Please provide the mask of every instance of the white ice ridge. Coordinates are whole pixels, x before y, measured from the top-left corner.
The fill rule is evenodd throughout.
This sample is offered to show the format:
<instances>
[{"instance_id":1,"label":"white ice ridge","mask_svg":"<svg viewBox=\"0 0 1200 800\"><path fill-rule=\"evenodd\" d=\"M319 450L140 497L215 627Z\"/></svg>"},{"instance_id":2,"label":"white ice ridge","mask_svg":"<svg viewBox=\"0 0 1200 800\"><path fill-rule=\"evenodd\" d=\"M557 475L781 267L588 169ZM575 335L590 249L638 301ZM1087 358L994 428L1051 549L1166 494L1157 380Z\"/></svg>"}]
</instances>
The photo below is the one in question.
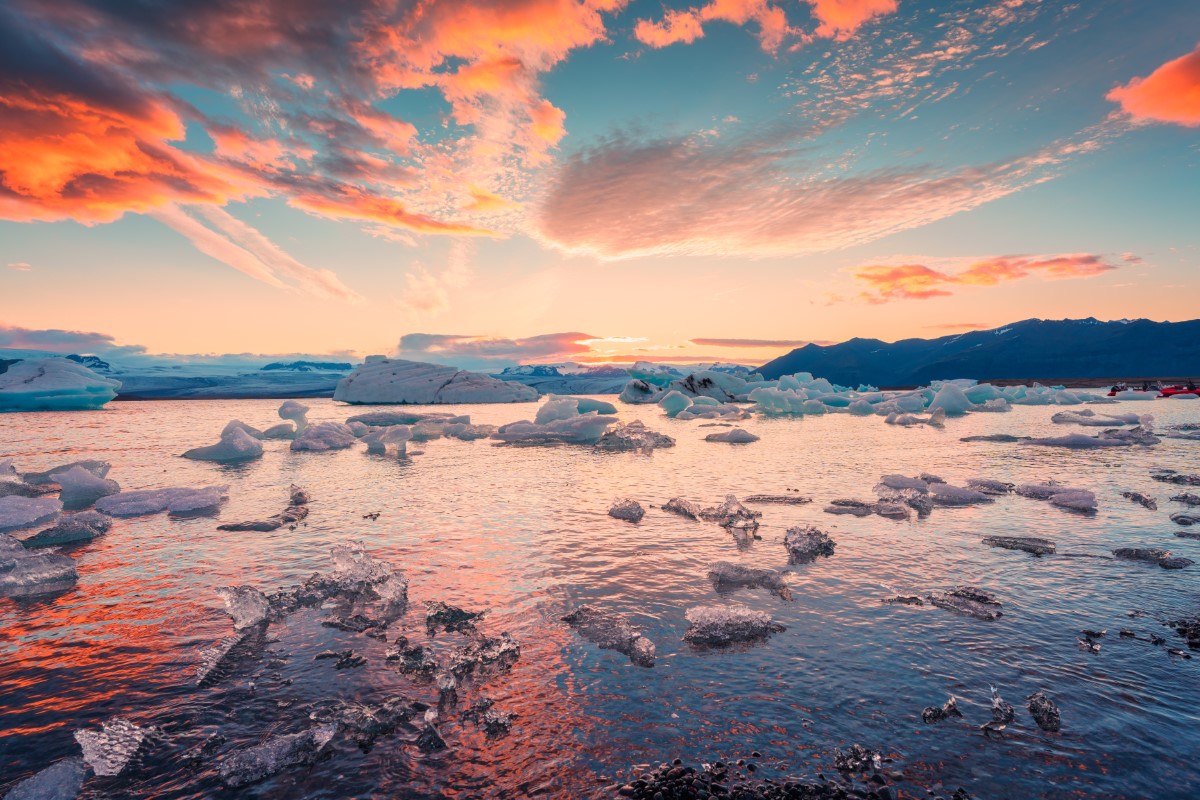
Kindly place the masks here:
<instances>
[{"instance_id":1,"label":"white ice ridge","mask_svg":"<svg viewBox=\"0 0 1200 800\"><path fill-rule=\"evenodd\" d=\"M168 511L173 514L197 513L214 509L228 497L228 485L218 486L180 487L122 492L101 498L96 504L96 509L103 513L119 517L140 516Z\"/></svg>"},{"instance_id":2,"label":"white ice ridge","mask_svg":"<svg viewBox=\"0 0 1200 800\"><path fill-rule=\"evenodd\" d=\"M11 365L0 376L0 411L71 410L90 410L99 409L115 397L121 382L99 375L81 364L65 358L47 358L32 360L23 360Z\"/></svg>"},{"instance_id":3,"label":"white ice ridge","mask_svg":"<svg viewBox=\"0 0 1200 800\"><path fill-rule=\"evenodd\" d=\"M363 365L338 382L333 399L353 404L432 404L532 402L538 398L537 390L519 383L502 381L482 374L460 370L447 366L370 355Z\"/></svg>"}]
</instances>

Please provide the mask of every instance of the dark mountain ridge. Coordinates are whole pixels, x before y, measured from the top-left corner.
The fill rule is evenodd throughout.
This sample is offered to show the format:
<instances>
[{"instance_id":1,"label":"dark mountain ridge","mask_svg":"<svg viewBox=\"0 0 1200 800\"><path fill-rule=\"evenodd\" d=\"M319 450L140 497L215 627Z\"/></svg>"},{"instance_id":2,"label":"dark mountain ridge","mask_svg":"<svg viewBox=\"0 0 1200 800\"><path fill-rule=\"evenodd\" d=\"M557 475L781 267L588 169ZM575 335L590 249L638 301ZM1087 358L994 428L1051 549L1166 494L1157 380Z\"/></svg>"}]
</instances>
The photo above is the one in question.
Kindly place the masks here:
<instances>
[{"instance_id":1,"label":"dark mountain ridge","mask_svg":"<svg viewBox=\"0 0 1200 800\"><path fill-rule=\"evenodd\" d=\"M1155 322L1148 319L1104 321L1089 318L1077 320L1025 320L998 328L928 339L912 338L889 343L880 340L856 338L832 346L806 345L764 365L759 371L768 379L805 371L843 385L873 384L880 386L924 385L932 380L968 377L984 380L1012 380L1039 379L1066 380L1189 375L1200 377L1200 320L1177 322Z\"/></svg>"}]
</instances>

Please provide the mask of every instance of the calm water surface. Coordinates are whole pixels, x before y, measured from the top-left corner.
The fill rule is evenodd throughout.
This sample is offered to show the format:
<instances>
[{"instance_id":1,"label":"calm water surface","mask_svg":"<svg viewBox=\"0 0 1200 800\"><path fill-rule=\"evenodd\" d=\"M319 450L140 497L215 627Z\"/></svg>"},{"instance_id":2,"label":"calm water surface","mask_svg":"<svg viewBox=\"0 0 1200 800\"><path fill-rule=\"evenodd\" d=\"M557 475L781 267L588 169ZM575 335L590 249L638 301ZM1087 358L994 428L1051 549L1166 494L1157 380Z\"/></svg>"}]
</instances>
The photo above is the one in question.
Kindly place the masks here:
<instances>
[{"instance_id":1,"label":"calm water surface","mask_svg":"<svg viewBox=\"0 0 1200 800\"><path fill-rule=\"evenodd\" d=\"M1200 790L1200 658L1182 661L1143 639L1152 632L1184 645L1161 621L1200 610L1200 566L1181 571L1098 558L1036 557L981 545L987 534L1042 536L1056 540L1060 553L1106 554L1118 546L1161 546L1200 562L1200 541L1175 538L1167 497L1180 490L1148 478L1153 466L1200 472L1200 442L1166 440L1158 447L1083 451L958 441L970 434L1059 435L1087 430L1049 423L1055 408L1031 407L950 420L944 430L901 428L847 415L745 421L763 440L741 447L702 441L714 428L667 419L654 407L622 407L619 414L676 437L679 446L650 454L598 453L584 447L498 447L489 442L432 441L410 460L366 455L361 447L333 453L292 453L285 442L268 442L262 460L230 468L180 459L183 450L212 442L231 417L262 428L274 422L278 401L115 402L101 412L0 415L0 453L26 472L81 458L105 458L124 489L228 483L230 498L217 516L177 520L161 515L118 521L106 536L67 551L78 560L79 584L56 597L0 601L0 789L78 750L72 732L118 715L163 731L121 778L89 781L86 797L192 798L236 796L217 781L214 763L189 768L182 754L216 730L228 737L225 752L306 726L307 704L330 696L376 702L398 693L433 702L437 688L402 676L384 662L385 643L319 625L329 612L305 611L271 627L271 642L212 688L194 688L199 650L232 632L214 588L241 583L271 591L329 569L329 547L355 539L408 574L412 608L392 629L422 643L424 600L487 610L483 631L512 633L523 652L511 674L459 691L465 707L484 694L518 716L509 736L492 740L451 713L443 727L450 749L427 756L415 747L416 731L402 731L364 754L350 741L336 740L329 760L284 772L241 793L260 798L606 796L632 766L682 755L691 763L763 753L767 775L830 775L833 749L859 743L885 751L919 797L918 785L964 786L977 797L1195 797ZM825 515L822 506L837 496L870 499L880 474L934 472L955 484L976 476L1019 482L1053 479L1096 491L1100 512L1088 518L1022 497L900 521ZM791 487L816 500L809 506L763 506L762 539L742 548L721 528L650 509L638 526L607 517L610 501L625 495L656 506L677 495L715 504L727 494L782 493ZM719 597L705 575L718 559L771 568L787 567L782 532L802 522L817 524L838 542L834 557L789 569L793 603L756 589ZM753 648L702 653L681 642L688 607L738 602L769 612L788 630ZM658 664L646 670L580 639L558 617L584 601L625 614L657 644ZM966 582L993 590L1004 603L1004 618L988 623L937 609L882 606L878 599L896 592L922 592ZM217 524L279 512L294 482L314 496L306 526L267 533L219 532ZM1062 733L1044 734L1028 718L1023 698L1045 688L1062 709ZM1004 739L986 739L975 727L989 717L989 684L1019 709ZM1120 411L1154 411L1160 424L1200 420L1200 402L1124 403ZM534 405L431 408L470 414L474 422L499 423L532 417ZM364 668L339 671L312 656L329 648L352 648L370 659ZM919 712L956 694L966 719L925 726ZM342 421L357 410L317 399L309 419ZM1109 629L1099 655L1076 648L1080 628ZM1157 496L1161 509L1153 513L1120 497L1126 489ZM1136 629L1142 640L1117 639L1122 627Z\"/></svg>"}]
</instances>

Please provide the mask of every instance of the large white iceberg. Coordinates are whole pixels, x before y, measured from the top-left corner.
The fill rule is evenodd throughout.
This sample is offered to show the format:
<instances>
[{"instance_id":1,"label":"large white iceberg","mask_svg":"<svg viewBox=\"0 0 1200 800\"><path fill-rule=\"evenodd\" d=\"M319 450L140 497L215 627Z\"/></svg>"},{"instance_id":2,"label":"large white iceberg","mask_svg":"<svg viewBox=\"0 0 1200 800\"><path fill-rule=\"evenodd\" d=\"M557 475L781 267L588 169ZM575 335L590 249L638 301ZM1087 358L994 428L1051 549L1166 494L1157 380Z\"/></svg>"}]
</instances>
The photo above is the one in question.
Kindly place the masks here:
<instances>
[{"instance_id":1,"label":"large white iceberg","mask_svg":"<svg viewBox=\"0 0 1200 800\"><path fill-rule=\"evenodd\" d=\"M362 366L338 382L333 399L353 404L440 404L524 402L537 400L538 394L535 389L518 383L501 381L482 374L459 370L453 367L370 355Z\"/></svg>"},{"instance_id":2,"label":"large white iceberg","mask_svg":"<svg viewBox=\"0 0 1200 800\"><path fill-rule=\"evenodd\" d=\"M64 357L20 361L9 366L6 372L0 373L0 411L73 410L97 410L115 397L121 385L119 381L99 375L81 364Z\"/></svg>"}]
</instances>

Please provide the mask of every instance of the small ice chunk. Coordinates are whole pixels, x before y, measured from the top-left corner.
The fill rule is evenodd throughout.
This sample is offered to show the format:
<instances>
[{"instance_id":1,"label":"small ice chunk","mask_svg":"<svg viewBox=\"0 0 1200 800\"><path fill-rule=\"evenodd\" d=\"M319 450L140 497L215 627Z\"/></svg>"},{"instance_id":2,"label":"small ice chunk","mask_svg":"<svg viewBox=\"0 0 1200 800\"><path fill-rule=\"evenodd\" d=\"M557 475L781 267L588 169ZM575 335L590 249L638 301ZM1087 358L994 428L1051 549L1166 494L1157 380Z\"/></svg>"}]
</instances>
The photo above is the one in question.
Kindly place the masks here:
<instances>
[{"instance_id":1,"label":"small ice chunk","mask_svg":"<svg viewBox=\"0 0 1200 800\"><path fill-rule=\"evenodd\" d=\"M961 416L973 410L974 405L961 388L953 383L945 383L937 392L927 408L931 412L939 410L943 411L946 416Z\"/></svg>"},{"instance_id":2,"label":"small ice chunk","mask_svg":"<svg viewBox=\"0 0 1200 800\"><path fill-rule=\"evenodd\" d=\"M92 769L97 776L108 777L119 775L141 746L147 734L146 730L121 717L116 717L111 720L104 722L100 731L88 730L76 730L75 737L83 752L83 759Z\"/></svg>"},{"instance_id":3,"label":"small ice chunk","mask_svg":"<svg viewBox=\"0 0 1200 800\"><path fill-rule=\"evenodd\" d=\"M425 619L427 631L431 637L438 631L453 632L468 634L474 633L476 622L484 616L487 612L470 612L456 606L437 601L427 601Z\"/></svg>"},{"instance_id":4,"label":"small ice chunk","mask_svg":"<svg viewBox=\"0 0 1200 800\"><path fill-rule=\"evenodd\" d=\"M597 441L595 449L614 451L647 451L662 447L673 447L676 443L672 437L647 429L639 419L626 424L619 424L615 427L604 432Z\"/></svg>"},{"instance_id":5,"label":"small ice chunk","mask_svg":"<svg viewBox=\"0 0 1200 800\"><path fill-rule=\"evenodd\" d=\"M707 434L704 441L738 444L750 443L759 441L760 437L743 429L735 427L725 432Z\"/></svg>"},{"instance_id":6,"label":"small ice chunk","mask_svg":"<svg viewBox=\"0 0 1200 800\"><path fill-rule=\"evenodd\" d=\"M1169 518L1177 524L1184 526L1188 526L1200 524L1200 515L1194 513L1181 511L1172 513Z\"/></svg>"},{"instance_id":7,"label":"small ice chunk","mask_svg":"<svg viewBox=\"0 0 1200 800\"><path fill-rule=\"evenodd\" d=\"M932 604L941 608L988 621L999 619L1002 615L1001 604L991 592L969 586L959 586L945 592L931 594L929 598Z\"/></svg>"},{"instance_id":8,"label":"small ice chunk","mask_svg":"<svg viewBox=\"0 0 1200 800\"><path fill-rule=\"evenodd\" d=\"M971 478L966 481L967 488L984 494L996 496L1005 495L1011 493L1015 488L1014 484L983 478Z\"/></svg>"},{"instance_id":9,"label":"small ice chunk","mask_svg":"<svg viewBox=\"0 0 1200 800\"><path fill-rule=\"evenodd\" d=\"M693 405L692 399L677 390L672 390L658 400L658 405L662 408L668 417L673 418L677 417L681 412Z\"/></svg>"},{"instance_id":10,"label":"small ice chunk","mask_svg":"<svg viewBox=\"0 0 1200 800\"><path fill-rule=\"evenodd\" d=\"M329 724L314 727L299 733L272 737L263 743L233 752L220 765L219 773L222 783L228 788L239 788L256 782L277 773L287 767L314 763L337 732L337 725Z\"/></svg>"},{"instance_id":11,"label":"small ice chunk","mask_svg":"<svg viewBox=\"0 0 1200 800\"><path fill-rule=\"evenodd\" d=\"M951 696L942 707L927 707L922 710L922 721L926 724L932 724L946 719L952 716L961 718L963 716L957 707L957 702L955 697Z\"/></svg>"},{"instance_id":12,"label":"small ice chunk","mask_svg":"<svg viewBox=\"0 0 1200 800\"><path fill-rule=\"evenodd\" d=\"M411 426L405 425L393 425L395 426L370 427L361 440L367 445L367 454L382 455L387 453L389 446L394 448L398 456L404 456L406 452L406 442L413 438L413 430Z\"/></svg>"},{"instance_id":13,"label":"small ice chunk","mask_svg":"<svg viewBox=\"0 0 1200 800\"><path fill-rule=\"evenodd\" d=\"M883 475L880 479L880 485L891 489L900 490L913 490L924 492L929 491L929 485L926 481L919 478L912 478L898 474Z\"/></svg>"},{"instance_id":14,"label":"small ice chunk","mask_svg":"<svg viewBox=\"0 0 1200 800\"><path fill-rule=\"evenodd\" d=\"M626 498L615 501L608 511L608 515L612 517L634 523L640 522L644 516L645 512L642 506L636 501L632 499Z\"/></svg>"},{"instance_id":15,"label":"small ice chunk","mask_svg":"<svg viewBox=\"0 0 1200 800\"><path fill-rule=\"evenodd\" d=\"M982 492L942 483L935 483L930 486L929 493L934 503L938 505L949 506L960 506L995 502L991 496Z\"/></svg>"},{"instance_id":16,"label":"small ice chunk","mask_svg":"<svg viewBox=\"0 0 1200 800\"><path fill-rule=\"evenodd\" d=\"M218 526L218 530L229 531L248 531L267 532L276 530L285 525L293 525L306 518L309 512L307 505L309 498L308 493L293 484L290 488L291 496L290 504L281 512L263 519L223 524Z\"/></svg>"},{"instance_id":17,"label":"small ice chunk","mask_svg":"<svg viewBox=\"0 0 1200 800\"><path fill-rule=\"evenodd\" d=\"M633 379L625 385L618 398L622 402L628 404L648 404L655 403L667 393L662 387L654 386L642 379Z\"/></svg>"},{"instance_id":18,"label":"small ice chunk","mask_svg":"<svg viewBox=\"0 0 1200 800\"><path fill-rule=\"evenodd\" d=\"M116 481L97 477L91 472L79 466L74 466L64 471L54 473L54 480L61 486L60 499L66 509L72 510L85 508L93 504L102 497L114 494L120 491L120 487Z\"/></svg>"},{"instance_id":19,"label":"small ice chunk","mask_svg":"<svg viewBox=\"0 0 1200 800\"><path fill-rule=\"evenodd\" d=\"M721 505L700 510L699 515L704 521L714 522L723 527L745 529L750 528L755 529L759 526L757 519L762 516L761 512L751 510L738 501L735 495L729 494Z\"/></svg>"},{"instance_id":20,"label":"small ice chunk","mask_svg":"<svg viewBox=\"0 0 1200 800\"><path fill-rule=\"evenodd\" d=\"M701 509L698 504L680 497L675 497L662 506L662 510L695 520L701 519Z\"/></svg>"},{"instance_id":21,"label":"small ice chunk","mask_svg":"<svg viewBox=\"0 0 1200 800\"><path fill-rule=\"evenodd\" d=\"M580 444L593 444L597 442L608 427L617 421L610 416L589 413L551 421L545 424L540 424L524 420L500 426L493 437L504 442L518 444L571 443Z\"/></svg>"},{"instance_id":22,"label":"small ice chunk","mask_svg":"<svg viewBox=\"0 0 1200 800\"><path fill-rule=\"evenodd\" d=\"M1097 507L1095 495L1091 492L1086 490L1068 490L1054 493L1049 499L1051 504L1071 510L1089 513L1095 512Z\"/></svg>"},{"instance_id":23,"label":"small ice chunk","mask_svg":"<svg viewBox=\"0 0 1200 800\"><path fill-rule=\"evenodd\" d=\"M689 626L683 637L684 641L700 646L721 647L737 643L766 639L772 634L785 630L784 626L774 622L769 614L741 605L701 606L690 608L685 615Z\"/></svg>"},{"instance_id":24,"label":"small ice chunk","mask_svg":"<svg viewBox=\"0 0 1200 800\"><path fill-rule=\"evenodd\" d=\"M362 541L354 541L347 544L335 545L330 551L334 566L334 574L338 580L356 583L379 583L386 580L394 573L388 564L375 559L367 553L365 545Z\"/></svg>"},{"instance_id":25,"label":"small ice chunk","mask_svg":"<svg viewBox=\"0 0 1200 800\"><path fill-rule=\"evenodd\" d=\"M983 538L983 543L991 546L1005 549L1020 550L1037 555L1052 554L1056 552L1056 544L1051 540L1035 537L992 536Z\"/></svg>"},{"instance_id":26,"label":"small ice chunk","mask_svg":"<svg viewBox=\"0 0 1200 800\"><path fill-rule=\"evenodd\" d=\"M5 796L3 800L73 800L78 796L88 772L82 757L70 757L57 762L13 786Z\"/></svg>"},{"instance_id":27,"label":"small ice chunk","mask_svg":"<svg viewBox=\"0 0 1200 800\"><path fill-rule=\"evenodd\" d=\"M355 444L357 440L350 428L345 424L333 422L322 422L307 427L291 442L291 450L296 451L324 451L344 449L348 448Z\"/></svg>"},{"instance_id":28,"label":"small ice chunk","mask_svg":"<svg viewBox=\"0 0 1200 800\"><path fill-rule=\"evenodd\" d=\"M23 529L49 522L59 515L62 505L58 499L43 497L0 496L0 532Z\"/></svg>"},{"instance_id":29,"label":"small ice chunk","mask_svg":"<svg viewBox=\"0 0 1200 800\"><path fill-rule=\"evenodd\" d=\"M633 664L644 667L653 667L655 662L655 646L622 616L587 605L583 605L562 618L584 638L602 648L616 651L628 656Z\"/></svg>"},{"instance_id":30,"label":"small ice chunk","mask_svg":"<svg viewBox=\"0 0 1200 800\"><path fill-rule=\"evenodd\" d=\"M790 564L810 562L821 556L828 557L833 555L836 543L825 533L810 525L786 529L784 543L789 555Z\"/></svg>"},{"instance_id":31,"label":"small ice chunk","mask_svg":"<svg viewBox=\"0 0 1200 800\"><path fill-rule=\"evenodd\" d=\"M1122 497L1138 504L1149 510L1157 510L1157 503L1156 499L1140 492L1128 491L1122 492Z\"/></svg>"},{"instance_id":32,"label":"small ice chunk","mask_svg":"<svg viewBox=\"0 0 1200 800\"><path fill-rule=\"evenodd\" d=\"M111 527L112 519L107 515L94 511L84 511L75 514L60 517L55 526L43 530L23 540L23 545L27 548L34 548L65 545L89 541L107 532Z\"/></svg>"},{"instance_id":33,"label":"small ice chunk","mask_svg":"<svg viewBox=\"0 0 1200 800\"><path fill-rule=\"evenodd\" d=\"M245 430L240 421L234 419L223 430L218 443L190 449L181 454L184 458L222 463L233 463L255 459L263 455L263 445L260 441Z\"/></svg>"},{"instance_id":34,"label":"small ice chunk","mask_svg":"<svg viewBox=\"0 0 1200 800\"><path fill-rule=\"evenodd\" d=\"M792 600L792 593L779 571L747 567L743 565L719 560L709 568L708 576L717 592L726 592L741 588L763 588L776 594L785 600Z\"/></svg>"},{"instance_id":35,"label":"small ice chunk","mask_svg":"<svg viewBox=\"0 0 1200 800\"><path fill-rule=\"evenodd\" d=\"M1061 728L1061 717L1059 708L1040 690L1027 698L1030 714L1041 729L1048 732L1058 732Z\"/></svg>"},{"instance_id":36,"label":"small ice chunk","mask_svg":"<svg viewBox=\"0 0 1200 800\"><path fill-rule=\"evenodd\" d=\"M227 612L233 621L235 630L241 630L259 625L267 621L270 615L271 610L267 599L263 593L253 587L244 585L233 587L223 587L216 589L217 595L224 601Z\"/></svg>"},{"instance_id":37,"label":"small ice chunk","mask_svg":"<svg viewBox=\"0 0 1200 800\"><path fill-rule=\"evenodd\" d=\"M1118 548L1111 551L1115 557L1119 559L1141 561L1152 563L1159 563L1172 557L1171 551L1157 548Z\"/></svg>"},{"instance_id":38,"label":"small ice chunk","mask_svg":"<svg viewBox=\"0 0 1200 800\"><path fill-rule=\"evenodd\" d=\"M1022 440L1021 444L1029 445L1059 447L1071 449L1096 449L1110 447L1128 446L1130 442L1102 438L1076 433L1058 437L1031 438Z\"/></svg>"}]
</instances>

